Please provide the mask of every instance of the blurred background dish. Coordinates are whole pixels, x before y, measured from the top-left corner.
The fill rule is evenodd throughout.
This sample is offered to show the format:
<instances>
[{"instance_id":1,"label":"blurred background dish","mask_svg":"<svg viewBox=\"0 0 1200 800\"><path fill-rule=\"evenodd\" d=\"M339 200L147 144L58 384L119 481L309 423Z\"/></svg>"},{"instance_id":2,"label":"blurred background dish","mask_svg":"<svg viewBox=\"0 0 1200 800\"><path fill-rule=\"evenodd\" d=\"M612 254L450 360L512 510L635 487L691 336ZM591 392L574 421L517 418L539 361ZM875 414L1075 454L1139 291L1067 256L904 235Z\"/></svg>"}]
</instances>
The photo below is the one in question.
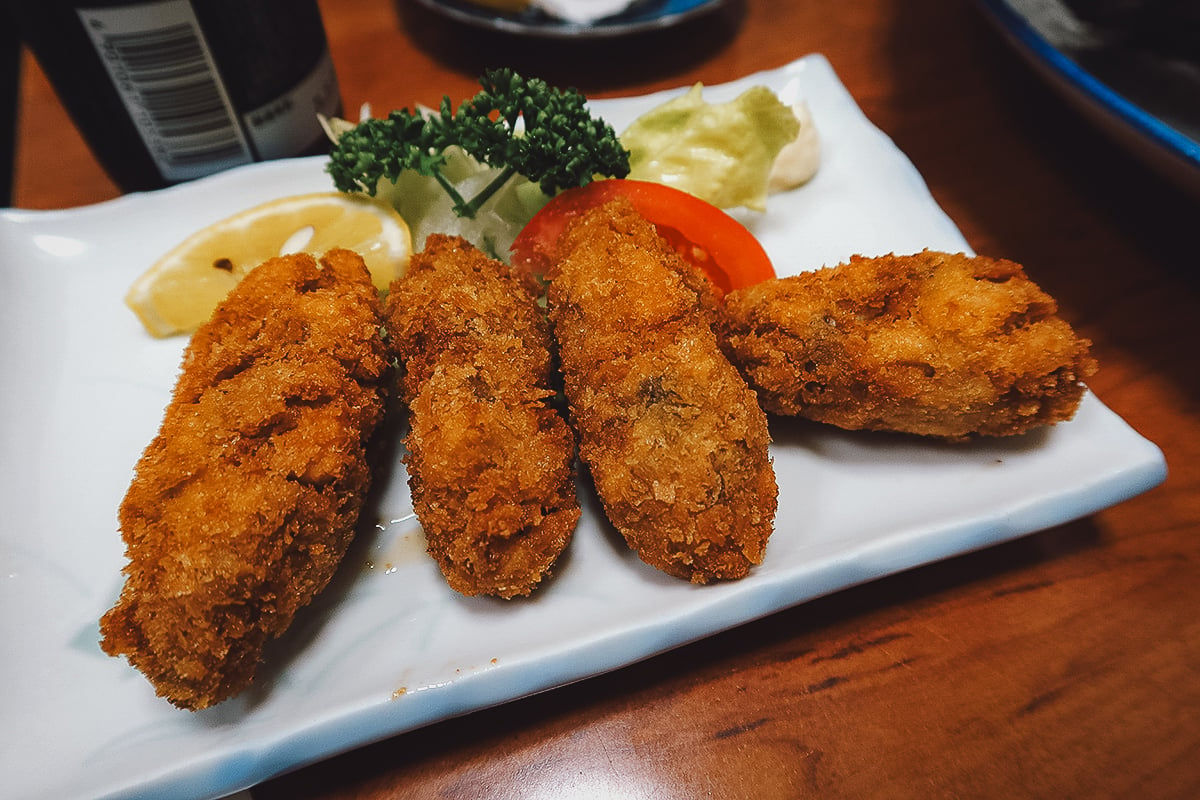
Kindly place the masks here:
<instances>
[{"instance_id":1,"label":"blurred background dish","mask_svg":"<svg viewBox=\"0 0 1200 800\"><path fill-rule=\"evenodd\" d=\"M588 23L576 22L549 15L532 4L505 0L413 0L419 5L453 20L473 26L515 34L548 38L601 38L619 36L666 28L714 10L723 4L724 0L633 0L619 13ZM521 7L525 10L503 11L501 7ZM565 7L572 4L559 2Z\"/></svg>"},{"instance_id":2,"label":"blurred background dish","mask_svg":"<svg viewBox=\"0 0 1200 800\"><path fill-rule=\"evenodd\" d=\"M1109 135L1166 177L1200 198L1200 3L1185 0L977 0L986 15L1039 74Z\"/></svg>"}]
</instances>

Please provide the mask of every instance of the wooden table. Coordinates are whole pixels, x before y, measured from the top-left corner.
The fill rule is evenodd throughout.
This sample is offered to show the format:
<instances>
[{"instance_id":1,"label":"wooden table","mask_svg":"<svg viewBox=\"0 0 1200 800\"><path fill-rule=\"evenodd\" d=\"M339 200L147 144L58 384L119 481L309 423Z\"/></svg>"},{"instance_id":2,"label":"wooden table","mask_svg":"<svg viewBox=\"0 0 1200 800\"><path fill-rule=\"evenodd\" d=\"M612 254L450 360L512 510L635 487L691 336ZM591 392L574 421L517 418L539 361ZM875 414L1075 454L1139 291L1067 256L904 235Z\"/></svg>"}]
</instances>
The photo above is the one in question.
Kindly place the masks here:
<instances>
[{"instance_id":1,"label":"wooden table","mask_svg":"<svg viewBox=\"0 0 1200 800\"><path fill-rule=\"evenodd\" d=\"M1034 78L969 3L931 0L749 0L683 29L628 41L557 45L492 36L463 29L391 0L329 0L322 5L348 110L368 101L377 110L470 95L482 67L506 64L604 97L702 82L718 83L813 52L824 52L866 114L908 154L976 251L1020 260L1094 346L1102 368L1090 384L1102 400L1165 451L1171 474L1164 485L1123 504L1071 524L829 596L608 675L371 745L256 787L254 798L471 798L1114 797L1200 797L1200 328L1200 273L1193 231L1200 206L1102 137ZM96 202L118 194L85 149L33 63L25 59L14 205L52 209Z\"/></svg>"}]
</instances>

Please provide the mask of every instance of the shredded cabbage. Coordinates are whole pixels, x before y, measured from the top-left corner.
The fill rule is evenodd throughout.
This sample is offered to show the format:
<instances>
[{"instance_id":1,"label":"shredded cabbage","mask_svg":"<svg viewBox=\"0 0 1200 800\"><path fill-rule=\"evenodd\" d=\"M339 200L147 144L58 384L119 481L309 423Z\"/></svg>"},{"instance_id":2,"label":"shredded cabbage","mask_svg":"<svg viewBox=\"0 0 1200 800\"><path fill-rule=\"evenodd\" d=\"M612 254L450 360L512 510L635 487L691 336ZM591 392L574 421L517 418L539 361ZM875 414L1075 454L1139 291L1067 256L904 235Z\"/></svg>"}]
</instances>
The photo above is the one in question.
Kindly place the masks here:
<instances>
[{"instance_id":1,"label":"shredded cabbage","mask_svg":"<svg viewBox=\"0 0 1200 800\"><path fill-rule=\"evenodd\" d=\"M511 245L518 232L550 198L536 184L521 176L513 176L481 207L474 217L461 217L454 211L454 202L433 177L405 169L394 182L384 179L379 180L376 196L394 206L410 227L415 252L423 249L426 237L432 233L463 236L491 257L507 262ZM467 193L489 184L501 170L484 166L456 146L445 149L446 161L441 172Z\"/></svg>"}]
</instances>

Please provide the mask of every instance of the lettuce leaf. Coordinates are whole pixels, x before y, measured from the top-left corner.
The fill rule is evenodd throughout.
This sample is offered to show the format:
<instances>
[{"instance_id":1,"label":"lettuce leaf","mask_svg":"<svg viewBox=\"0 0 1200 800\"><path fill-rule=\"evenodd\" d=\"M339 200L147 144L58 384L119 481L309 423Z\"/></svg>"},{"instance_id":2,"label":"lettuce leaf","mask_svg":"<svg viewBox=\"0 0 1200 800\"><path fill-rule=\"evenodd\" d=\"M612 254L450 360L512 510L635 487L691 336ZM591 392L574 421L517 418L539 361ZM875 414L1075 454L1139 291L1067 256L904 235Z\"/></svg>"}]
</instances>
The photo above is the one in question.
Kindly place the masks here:
<instances>
[{"instance_id":1,"label":"lettuce leaf","mask_svg":"<svg viewBox=\"0 0 1200 800\"><path fill-rule=\"evenodd\" d=\"M653 109L635 120L620 136L620 141L630 152L630 178L660 182L688 192L722 208L744 207L763 212L766 207L769 175L777 154L799 134L800 122L791 108L783 103L773 91L763 86L752 87L729 103L713 104L703 99L703 84L697 83L688 92Z\"/></svg>"}]
</instances>

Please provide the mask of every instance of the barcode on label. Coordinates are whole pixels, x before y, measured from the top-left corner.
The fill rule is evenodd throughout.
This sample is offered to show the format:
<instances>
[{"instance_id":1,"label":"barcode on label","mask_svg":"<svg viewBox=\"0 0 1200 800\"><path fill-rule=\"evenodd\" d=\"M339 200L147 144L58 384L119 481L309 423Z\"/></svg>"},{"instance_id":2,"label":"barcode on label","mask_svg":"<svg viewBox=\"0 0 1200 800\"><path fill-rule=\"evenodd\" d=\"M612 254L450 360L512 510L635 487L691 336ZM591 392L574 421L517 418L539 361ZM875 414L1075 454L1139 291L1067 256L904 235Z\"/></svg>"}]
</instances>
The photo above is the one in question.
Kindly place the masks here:
<instances>
[{"instance_id":1,"label":"barcode on label","mask_svg":"<svg viewBox=\"0 0 1200 800\"><path fill-rule=\"evenodd\" d=\"M171 180L184 180L254 160L189 3L184 0L170 0L127 8L79 10L79 14L143 140L164 178Z\"/></svg>"}]
</instances>

